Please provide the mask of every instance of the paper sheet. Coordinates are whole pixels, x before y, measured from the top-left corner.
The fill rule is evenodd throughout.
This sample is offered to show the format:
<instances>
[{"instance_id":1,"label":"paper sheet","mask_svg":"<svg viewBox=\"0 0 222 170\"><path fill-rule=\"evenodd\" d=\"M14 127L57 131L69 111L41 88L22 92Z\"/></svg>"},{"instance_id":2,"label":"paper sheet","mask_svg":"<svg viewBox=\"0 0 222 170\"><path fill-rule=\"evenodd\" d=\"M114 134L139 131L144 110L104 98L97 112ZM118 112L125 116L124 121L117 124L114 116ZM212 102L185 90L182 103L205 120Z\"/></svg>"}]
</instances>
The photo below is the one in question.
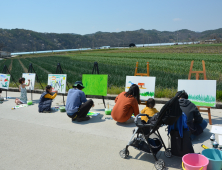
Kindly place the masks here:
<instances>
[{"instance_id":1,"label":"paper sheet","mask_svg":"<svg viewBox=\"0 0 222 170\"><path fill-rule=\"evenodd\" d=\"M211 129L211 133L220 134L222 134L222 126L215 126L213 125Z\"/></svg>"},{"instance_id":2,"label":"paper sheet","mask_svg":"<svg viewBox=\"0 0 222 170\"><path fill-rule=\"evenodd\" d=\"M219 141L219 145L222 145L222 135L218 135Z\"/></svg>"},{"instance_id":3,"label":"paper sheet","mask_svg":"<svg viewBox=\"0 0 222 170\"><path fill-rule=\"evenodd\" d=\"M100 114L101 113L90 112L89 111L87 115L90 116L96 116Z\"/></svg>"}]
</instances>

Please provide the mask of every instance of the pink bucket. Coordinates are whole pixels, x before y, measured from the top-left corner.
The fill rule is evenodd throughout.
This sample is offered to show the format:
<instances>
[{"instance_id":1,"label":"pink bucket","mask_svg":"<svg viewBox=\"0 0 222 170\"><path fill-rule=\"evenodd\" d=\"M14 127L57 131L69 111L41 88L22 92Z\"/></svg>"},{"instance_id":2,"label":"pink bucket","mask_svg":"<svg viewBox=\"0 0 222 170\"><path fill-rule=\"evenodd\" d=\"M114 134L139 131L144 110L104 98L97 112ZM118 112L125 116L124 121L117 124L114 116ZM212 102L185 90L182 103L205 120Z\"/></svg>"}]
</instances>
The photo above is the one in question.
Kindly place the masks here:
<instances>
[{"instance_id":1,"label":"pink bucket","mask_svg":"<svg viewBox=\"0 0 222 170\"><path fill-rule=\"evenodd\" d=\"M199 154L191 153L189 154L187 154L182 157L182 166L183 170L207 170L207 167L209 163L209 160L204 156Z\"/></svg>"}]
</instances>

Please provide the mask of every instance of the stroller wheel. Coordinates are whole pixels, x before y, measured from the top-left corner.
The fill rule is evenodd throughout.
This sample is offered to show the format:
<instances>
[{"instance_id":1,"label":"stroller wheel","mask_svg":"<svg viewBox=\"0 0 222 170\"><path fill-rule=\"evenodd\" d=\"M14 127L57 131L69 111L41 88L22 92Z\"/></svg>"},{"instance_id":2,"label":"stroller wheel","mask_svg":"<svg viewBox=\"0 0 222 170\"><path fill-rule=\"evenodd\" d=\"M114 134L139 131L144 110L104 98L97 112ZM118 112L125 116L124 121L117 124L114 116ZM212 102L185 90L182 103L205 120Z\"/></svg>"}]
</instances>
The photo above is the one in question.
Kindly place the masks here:
<instances>
[{"instance_id":1,"label":"stroller wheel","mask_svg":"<svg viewBox=\"0 0 222 170\"><path fill-rule=\"evenodd\" d=\"M165 163L164 162L162 159L160 159L154 163L156 164L154 165L157 170L163 170L164 168Z\"/></svg>"},{"instance_id":2,"label":"stroller wheel","mask_svg":"<svg viewBox=\"0 0 222 170\"><path fill-rule=\"evenodd\" d=\"M164 153L167 158L168 158L172 157L171 148L167 148Z\"/></svg>"},{"instance_id":3,"label":"stroller wheel","mask_svg":"<svg viewBox=\"0 0 222 170\"><path fill-rule=\"evenodd\" d=\"M119 152L119 156L120 154L121 158L125 158L124 159L128 157L129 155L129 150L125 148Z\"/></svg>"}]
</instances>

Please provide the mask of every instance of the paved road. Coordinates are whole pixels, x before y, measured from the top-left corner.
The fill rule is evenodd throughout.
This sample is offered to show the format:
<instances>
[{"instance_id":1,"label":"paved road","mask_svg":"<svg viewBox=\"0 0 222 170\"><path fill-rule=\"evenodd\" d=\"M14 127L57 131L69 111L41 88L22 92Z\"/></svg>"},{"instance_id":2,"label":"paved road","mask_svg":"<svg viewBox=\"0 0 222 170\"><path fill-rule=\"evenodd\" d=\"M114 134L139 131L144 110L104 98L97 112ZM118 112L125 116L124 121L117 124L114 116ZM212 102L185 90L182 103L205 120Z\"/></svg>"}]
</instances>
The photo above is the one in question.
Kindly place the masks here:
<instances>
[{"instance_id":1,"label":"paved road","mask_svg":"<svg viewBox=\"0 0 222 170\"><path fill-rule=\"evenodd\" d=\"M88 169L92 170L105 169L127 170L134 169L154 169L154 160L152 155L144 154L130 147L130 159L121 159L118 152L125 147L132 134L132 130L135 128L135 124L119 124L112 120L104 120L104 118L109 116L104 115L104 107L101 99L94 99L95 103L95 107L91 111L101 113L97 117L93 117L88 122L76 122L72 123L70 118L66 117L66 113L57 112L45 114L37 112L38 104L39 94L32 94L35 104L26 108L11 110L14 105L14 98L19 96L19 93L13 92L8 92L8 96L13 97L13 99L9 99L0 105L0 165L0 170L30 170L67 169ZM165 161L167 169L181 169L181 158L176 157L168 158L164 157L164 150L162 149L157 156ZM208 146L210 146L209 138L211 125L208 125L207 129L198 139L194 141L194 148L196 152L201 152L203 149L199 146L203 143ZM222 110L216 109L212 109L212 119L214 124L220 124ZM160 132L167 146L168 144L168 138L165 131L165 127L161 127ZM53 102L53 106L62 105L62 97L58 96ZM109 103L110 107L114 107L114 101L105 101ZM158 104L155 108L159 109L164 105ZM206 120L208 115L204 112L203 116ZM144 106L140 106L141 110Z\"/></svg>"}]
</instances>

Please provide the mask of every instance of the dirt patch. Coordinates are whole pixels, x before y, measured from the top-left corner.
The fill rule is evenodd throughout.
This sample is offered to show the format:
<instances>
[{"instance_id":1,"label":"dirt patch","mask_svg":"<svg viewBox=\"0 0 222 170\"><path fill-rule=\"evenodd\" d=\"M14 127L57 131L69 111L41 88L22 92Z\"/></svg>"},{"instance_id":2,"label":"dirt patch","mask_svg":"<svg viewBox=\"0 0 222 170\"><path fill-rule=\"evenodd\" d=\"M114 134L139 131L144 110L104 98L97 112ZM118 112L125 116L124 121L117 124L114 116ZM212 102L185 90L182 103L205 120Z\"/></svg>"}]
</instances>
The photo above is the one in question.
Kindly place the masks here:
<instances>
[{"instance_id":1,"label":"dirt patch","mask_svg":"<svg viewBox=\"0 0 222 170\"><path fill-rule=\"evenodd\" d=\"M24 73L28 73L28 70L23 64L20 60L19 58L18 60L24 71Z\"/></svg>"},{"instance_id":2,"label":"dirt patch","mask_svg":"<svg viewBox=\"0 0 222 170\"><path fill-rule=\"evenodd\" d=\"M13 61L11 58L11 62L8 68L8 69L10 73L12 69L12 65Z\"/></svg>"},{"instance_id":3,"label":"dirt patch","mask_svg":"<svg viewBox=\"0 0 222 170\"><path fill-rule=\"evenodd\" d=\"M35 67L38 66L37 67L48 74L53 74L40 66L39 65L35 65ZM22 59L24 59L30 62L30 61L25 58Z\"/></svg>"}]
</instances>

